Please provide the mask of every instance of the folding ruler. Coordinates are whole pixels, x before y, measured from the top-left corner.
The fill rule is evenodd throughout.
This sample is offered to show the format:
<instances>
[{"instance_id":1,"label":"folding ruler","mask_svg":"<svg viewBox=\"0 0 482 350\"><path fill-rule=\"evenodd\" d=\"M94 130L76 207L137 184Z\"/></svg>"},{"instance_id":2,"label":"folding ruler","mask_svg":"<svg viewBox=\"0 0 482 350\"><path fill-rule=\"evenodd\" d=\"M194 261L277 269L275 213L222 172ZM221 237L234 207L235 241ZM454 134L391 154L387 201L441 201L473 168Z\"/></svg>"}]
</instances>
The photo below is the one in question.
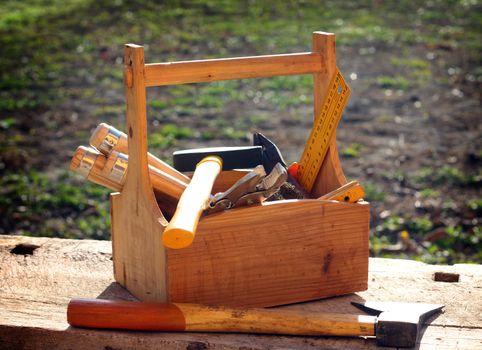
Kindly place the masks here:
<instances>
[{"instance_id":1,"label":"folding ruler","mask_svg":"<svg viewBox=\"0 0 482 350\"><path fill-rule=\"evenodd\" d=\"M320 199L340 201L341 202L348 202L352 203L356 202L361 199L365 196L365 192L362 186L356 181L352 181L337 189L320 197Z\"/></svg>"},{"instance_id":2,"label":"folding ruler","mask_svg":"<svg viewBox=\"0 0 482 350\"><path fill-rule=\"evenodd\" d=\"M337 126L349 97L350 93L350 89L337 67L337 69L330 83L321 109L319 113L316 117L310 135L306 144L296 172L296 176L299 183L307 192L311 192L313 186L324 159Z\"/></svg>"}]
</instances>

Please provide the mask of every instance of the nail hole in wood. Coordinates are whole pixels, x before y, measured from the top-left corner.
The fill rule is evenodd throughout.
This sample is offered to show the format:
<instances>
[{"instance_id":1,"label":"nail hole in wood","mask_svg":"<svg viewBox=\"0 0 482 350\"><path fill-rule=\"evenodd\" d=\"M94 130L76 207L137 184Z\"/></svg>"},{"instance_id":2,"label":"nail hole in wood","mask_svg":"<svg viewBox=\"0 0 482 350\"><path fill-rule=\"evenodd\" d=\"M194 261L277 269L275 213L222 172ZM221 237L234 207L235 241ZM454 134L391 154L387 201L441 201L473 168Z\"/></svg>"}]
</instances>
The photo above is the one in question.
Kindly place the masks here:
<instances>
[{"instance_id":1,"label":"nail hole in wood","mask_svg":"<svg viewBox=\"0 0 482 350\"><path fill-rule=\"evenodd\" d=\"M11 254L20 255L33 255L33 253L36 249L40 247L41 246L25 243L22 243L18 244L12 249L10 251Z\"/></svg>"},{"instance_id":2,"label":"nail hole in wood","mask_svg":"<svg viewBox=\"0 0 482 350\"><path fill-rule=\"evenodd\" d=\"M439 282L443 282L454 283L459 282L460 275L457 273L437 272L435 272L433 277L434 281Z\"/></svg>"},{"instance_id":3,"label":"nail hole in wood","mask_svg":"<svg viewBox=\"0 0 482 350\"><path fill-rule=\"evenodd\" d=\"M208 349L208 345L207 344L203 342L194 341L192 342L191 342L187 345L186 350L204 350Z\"/></svg>"}]
</instances>

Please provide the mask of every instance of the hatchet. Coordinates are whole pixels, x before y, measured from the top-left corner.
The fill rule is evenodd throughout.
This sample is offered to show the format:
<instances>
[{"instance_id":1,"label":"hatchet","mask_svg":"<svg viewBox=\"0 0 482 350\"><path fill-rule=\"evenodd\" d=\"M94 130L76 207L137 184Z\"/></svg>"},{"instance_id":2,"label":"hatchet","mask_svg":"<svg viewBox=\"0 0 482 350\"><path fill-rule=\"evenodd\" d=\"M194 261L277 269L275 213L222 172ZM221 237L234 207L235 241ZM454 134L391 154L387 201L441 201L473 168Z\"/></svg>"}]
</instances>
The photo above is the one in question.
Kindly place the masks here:
<instances>
[{"instance_id":1,"label":"hatchet","mask_svg":"<svg viewBox=\"0 0 482 350\"><path fill-rule=\"evenodd\" d=\"M366 311L371 315L359 315L253 308L235 308L177 303L150 303L93 299L72 299L67 307L67 319L70 326L91 328L157 331L218 332L253 333L314 336L376 336L377 345L399 347L414 347L419 337L421 327L427 318L441 310L445 305L413 303L369 302L352 304Z\"/></svg>"}]
</instances>

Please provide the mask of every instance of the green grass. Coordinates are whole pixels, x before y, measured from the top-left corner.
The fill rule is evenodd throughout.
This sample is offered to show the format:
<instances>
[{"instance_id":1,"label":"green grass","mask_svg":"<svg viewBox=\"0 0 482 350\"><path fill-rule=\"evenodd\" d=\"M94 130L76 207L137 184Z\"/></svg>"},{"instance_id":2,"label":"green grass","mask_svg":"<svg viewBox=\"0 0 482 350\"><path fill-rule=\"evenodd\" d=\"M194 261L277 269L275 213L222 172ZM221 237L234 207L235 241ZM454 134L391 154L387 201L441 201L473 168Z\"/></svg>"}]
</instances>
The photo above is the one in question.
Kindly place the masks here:
<instances>
[{"instance_id":1,"label":"green grass","mask_svg":"<svg viewBox=\"0 0 482 350\"><path fill-rule=\"evenodd\" d=\"M376 83L379 87L383 88L396 89L404 91L408 90L411 86L412 86L410 81L406 78L403 76L398 75L394 76L381 76L377 78Z\"/></svg>"},{"instance_id":2,"label":"green grass","mask_svg":"<svg viewBox=\"0 0 482 350\"><path fill-rule=\"evenodd\" d=\"M61 111L66 100L91 106L90 117L119 120L126 111L123 101L112 101L109 91L122 92L122 44L129 42L145 45L146 61L153 62L309 51L312 31L321 30L337 33L337 46L355 47L361 55L371 55L380 48L425 47L444 50L463 49L464 60L479 68L468 72L481 79L480 4L469 1L399 1L395 2L351 1L257 1L199 0L188 2L175 1L71 0L39 0L5 1L0 6L0 145L0 216L2 233L106 239L109 235L108 191L66 172L53 172L52 167L27 169L22 159L35 157L24 146L30 134L43 128L54 131L61 127L58 120L36 121L33 129L24 130L19 117L33 115L37 117L49 109ZM162 87L148 96L148 120L160 122L150 130L149 146L160 149L173 146L181 139L245 141L250 127L269 126L271 113L285 112L299 122L307 118L297 110L312 103L312 76L306 75ZM420 190L422 198L437 198L441 192L431 186L478 186L482 179L481 173L467 173L453 165L434 169L422 169L413 176L392 171L393 181L407 180ZM405 53L389 61L397 72L392 75L385 73L372 82L383 89L409 90L432 78L432 66L428 61L410 57L410 51L399 50ZM422 235L430 229L430 218L409 219L400 214L381 221L379 234L395 235L401 230L411 230L413 235ZM454 225L450 230L450 243L460 248L467 242L469 248L461 253L473 260L482 259L473 254L474 243L480 244L480 228L469 230ZM453 262L464 258L442 242L434 246L434 261L448 261L446 256L454 256ZM383 203L386 196L375 183L365 183L368 201ZM352 144L341 151L342 156L358 158L362 149L361 145ZM476 213L480 213L480 198L463 204ZM445 200L444 214L454 215L456 204ZM240 104L257 106L255 114L244 113ZM18 167L6 167L5 158L18 159ZM174 116L186 121L190 128L173 124ZM378 248L389 241L386 236L376 238ZM378 120L383 123L391 122L394 116L381 116ZM231 116L229 120L211 118L219 114ZM86 140L86 130L79 130L76 135Z\"/></svg>"},{"instance_id":3,"label":"green grass","mask_svg":"<svg viewBox=\"0 0 482 350\"><path fill-rule=\"evenodd\" d=\"M190 128L184 127L180 127L174 124L166 124L161 127L160 132L155 132L150 134L148 139L148 143L150 147L157 148L165 148L176 144L177 140L189 138L193 138L195 134Z\"/></svg>"},{"instance_id":4,"label":"green grass","mask_svg":"<svg viewBox=\"0 0 482 350\"><path fill-rule=\"evenodd\" d=\"M362 149L362 145L358 143L353 143L349 145L341 150L341 154L343 157L352 158L357 158L360 156L360 152Z\"/></svg>"},{"instance_id":5,"label":"green grass","mask_svg":"<svg viewBox=\"0 0 482 350\"><path fill-rule=\"evenodd\" d=\"M425 185L429 184L436 185L461 186L474 186L480 184L482 181L482 173L470 174L466 173L462 170L453 166L445 165L435 169L431 167L425 167L418 170L412 177L412 181L418 184Z\"/></svg>"},{"instance_id":6,"label":"green grass","mask_svg":"<svg viewBox=\"0 0 482 350\"><path fill-rule=\"evenodd\" d=\"M363 185L366 194L365 199L370 202L383 202L385 198L385 193L378 189L378 188L375 184L368 182L364 182Z\"/></svg>"},{"instance_id":7,"label":"green grass","mask_svg":"<svg viewBox=\"0 0 482 350\"><path fill-rule=\"evenodd\" d=\"M71 173L64 171L57 175L50 177L38 172L32 171L21 174L12 174L4 176L0 179L0 211L1 233L20 234L35 236L104 239L109 238L110 224L108 190L92 183L86 183ZM12 233L4 230L8 227L16 227Z\"/></svg>"},{"instance_id":8,"label":"green grass","mask_svg":"<svg viewBox=\"0 0 482 350\"><path fill-rule=\"evenodd\" d=\"M202 47L202 57L218 57L243 51L274 53L307 50L311 32L320 29L337 33L338 45L374 45L381 43L396 45L428 42L433 45L463 45L473 52L480 52L480 16L471 4L461 1L423 3L407 1L386 4L363 1L358 3L329 1L323 5L315 1L295 2L264 1L252 2L247 6L241 1L226 1L214 2L206 0L193 1L189 6L181 6L177 1L165 2L146 1L135 2L135 6L124 1L30 0L19 2L6 0L0 13L0 44L4 49L0 66L2 72L0 110L28 109L51 106L72 93L62 88L68 80L94 77L102 70L101 85L118 85L121 61L109 62L102 67L97 65L91 71L92 63L99 61L100 49L116 50L117 57L122 57L121 44L126 42L149 43L146 54L153 61L179 60L184 52L194 59ZM282 87L284 91L310 88L311 78L307 76L294 78L276 78L259 86L276 90ZM380 77L379 85L406 88L408 83L400 77ZM426 67L421 61L393 60L395 65L408 65L414 69L426 72ZM420 20L428 30L416 32L410 27ZM207 99L197 103L218 106L218 102ZM407 26L392 26L401 21ZM206 50L207 38L210 43Z\"/></svg>"}]
</instances>

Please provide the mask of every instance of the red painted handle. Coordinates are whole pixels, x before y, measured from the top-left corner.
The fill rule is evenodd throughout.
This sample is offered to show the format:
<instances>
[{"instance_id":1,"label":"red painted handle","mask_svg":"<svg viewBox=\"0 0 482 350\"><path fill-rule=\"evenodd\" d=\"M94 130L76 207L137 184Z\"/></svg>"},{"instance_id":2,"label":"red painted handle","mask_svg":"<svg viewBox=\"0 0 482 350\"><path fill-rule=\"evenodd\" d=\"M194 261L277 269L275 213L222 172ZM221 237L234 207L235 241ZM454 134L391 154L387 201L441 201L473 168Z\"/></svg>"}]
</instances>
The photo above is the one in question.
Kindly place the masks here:
<instances>
[{"instance_id":1,"label":"red painted handle","mask_svg":"<svg viewBox=\"0 0 482 350\"><path fill-rule=\"evenodd\" d=\"M72 299L69 304L67 310L67 319L69 324L76 327L99 328L140 330L163 331L184 331L186 327L186 322L183 313L176 305L172 304L150 303L126 301L118 301L95 299Z\"/></svg>"}]
</instances>

